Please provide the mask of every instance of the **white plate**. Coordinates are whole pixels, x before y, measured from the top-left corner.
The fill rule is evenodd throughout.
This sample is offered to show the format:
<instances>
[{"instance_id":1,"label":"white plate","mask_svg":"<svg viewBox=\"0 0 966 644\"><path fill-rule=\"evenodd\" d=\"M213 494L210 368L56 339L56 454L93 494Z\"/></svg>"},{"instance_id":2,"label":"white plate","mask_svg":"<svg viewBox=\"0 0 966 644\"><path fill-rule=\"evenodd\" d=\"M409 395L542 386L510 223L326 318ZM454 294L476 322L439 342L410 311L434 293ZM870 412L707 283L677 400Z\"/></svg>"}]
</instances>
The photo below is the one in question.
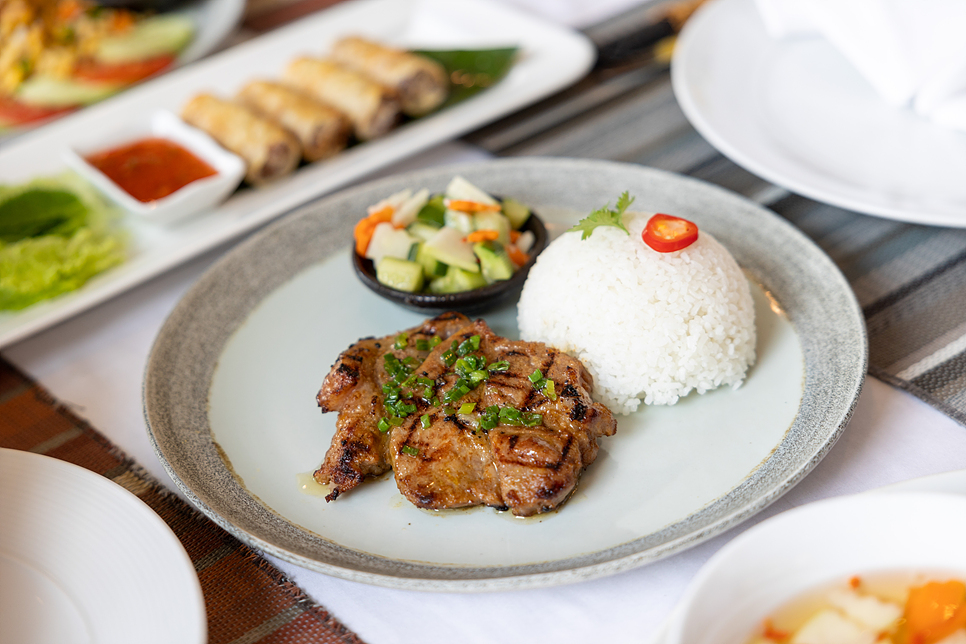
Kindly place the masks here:
<instances>
[{"instance_id":1,"label":"white plate","mask_svg":"<svg viewBox=\"0 0 966 644\"><path fill-rule=\"evenodd\" d=\"M704 6L688 22L678 40L671 68L673 88L681 107L695 128L718 150L746 169L794 192L857 212L922 224L966 227L966 133L938 127L907 110L890 107L832 46L821 39L774 40L768 36L752 0L718 0Z\"/></svg>"},{"instance_id":2,"label":"white plate","mask_svg":"<svg viewBox=\"0 0 966 644\"><path fill-rule=\"evenodd\" d=\"M802 478L831 447L850 415L866 369L866 341L861 314L846 281L821 251L778 216L733 194L696 181L632 165L559 159L514 159L423 172L364 185L308 207L244 243L202 277L167 320L153 348L145 378L145 407L153 442L166 469L196 505L246 542L296 564L348 579L407 588L468 591L529 587L578 581L631 568L692 546L756 513ZM573 497L557 512L522 521L489 509L435 513L418 510L400 496L391 477L368 483L332 504L299 490L303 481L320 463L334 431L335 414L320 415L313 396L337 355L360 336L392 334L423 319L376 296L354 279L347 250L353 225L367 205L406 186L441 191L456 172L488 191L528 203L557 232L627 189L638 198L634 207L686 216L726 245L752 278L757 303L759 359L742 388L689 397L672 407L652 407L619 419L617 436L601 439L598 459L584 474ZM513 305L485 316L497 332L517 336Z\"/></svg>"},{"instance_id":3,"label":"white plate","mask_svg":"<svg viewBox=\"0 0 966 644\"><path fill-rule=\"evenodd\" d=\"M197 30L191 42L178 58L178 65L184 65L196 61L216 50L226 39L241 20L245 7L245 0L203 0L179 9L179 12L189 16L194 20L197 26Z\"/></svg>"},{"instance_id":4,"label":"white plate","mask_svg":"<svg viewBox=\"0 0 966 644\"><path fill-rule=\"evenodd\" d=\"M169 643L202 644L206 641L207 621L201 588L193 564L176 536L157 514L126 489L86 469L54 458L0 447L0 613L3 617L0 644L44 643L155 644Z\"/></svg>"},{"instance_id":5,"label":"white plate","mask_svg":"<svg viewBox=\"0 0 966 644\"><path fill-rule=\"evenodd\" d=\"M220 206L178 226L161 227L131 220L135 254L124 264L92 280L80 290L16 313L0 313L0 347L85 309L244 232L254 228L296 206L420 150L452 138L528 104L574 82L588 70L594 58L593 45L582 35L540 20L505 5L478 0L359 0L342 4L153 81L106 102L20 138L0 152L0 175L4 183L14 183L64 170L60 157L62 149L86 138L88 131L109 131L160 107L177 113L192 96L204 90L230 96L249 80L279 75L286 63L299 54L323 54L335 39L346 34L361 33L383 41L411 47L479 47L515 45L522 47L520 59L501 82L476 96L439 113L404 125L382 139L353 147L330 160L305 166L290 176L263 188L241 190Z\"/></svg>"}]
</instances>

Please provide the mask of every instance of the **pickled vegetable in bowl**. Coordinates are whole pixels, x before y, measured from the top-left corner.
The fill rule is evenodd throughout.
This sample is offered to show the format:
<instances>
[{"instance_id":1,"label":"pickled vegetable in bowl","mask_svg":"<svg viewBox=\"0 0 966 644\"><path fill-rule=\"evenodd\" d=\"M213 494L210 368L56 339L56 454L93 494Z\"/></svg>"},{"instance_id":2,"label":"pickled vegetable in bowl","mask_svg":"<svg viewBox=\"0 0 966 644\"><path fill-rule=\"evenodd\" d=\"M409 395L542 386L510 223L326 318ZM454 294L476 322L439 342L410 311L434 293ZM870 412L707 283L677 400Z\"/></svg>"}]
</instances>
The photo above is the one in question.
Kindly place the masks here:
<instances>
[{"instance_id":1,"label":"pickled vegetable in bowl","mask_svg":"<svg viewBox=\"0 0 966 644\"><path fill-rule=\"evenodd\" d=\"M835 644L840 642L898 644L966 644L966 583L951 574L903 572L879 572L869 575L855 576L832 585L805 592L773 612L748 640L748 644L771 644L777 642L804 644Z\"/></svg>"},{"instance_id":2,"label":"pickled vegetable in bowl","mask_svg":"<svg viewBox=\"0 0 966 644\"><path fill-rule=\"evenodd\" d=\"M387 288L413 294L445 295L475 290L509 280L530 262L532 255L538 251L536 232L523 229L531 217L530 208L510 198L499 200L457 175L450 183L443 194L431 195L427 189L401 191L369 207L367 216L356 225L354 235L356 256L372 261L377 282Z\"/></svg>"}]
</instances>

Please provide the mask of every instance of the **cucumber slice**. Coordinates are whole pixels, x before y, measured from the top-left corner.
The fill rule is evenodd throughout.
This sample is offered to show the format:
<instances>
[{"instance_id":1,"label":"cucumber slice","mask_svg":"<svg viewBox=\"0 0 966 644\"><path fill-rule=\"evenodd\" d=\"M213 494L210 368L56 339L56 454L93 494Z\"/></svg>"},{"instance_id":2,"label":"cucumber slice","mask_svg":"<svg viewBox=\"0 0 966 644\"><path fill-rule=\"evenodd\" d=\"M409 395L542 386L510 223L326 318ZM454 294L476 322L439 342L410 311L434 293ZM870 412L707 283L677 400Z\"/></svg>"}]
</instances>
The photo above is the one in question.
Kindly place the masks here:
<instances>
[{"instance_id":1,"label":"cucumber slice","mask_svg":"<svg viewBox=\"0 0 966 644\"><path fill-rule=\"evenodd\" d=\"M443 200L444 198L442 194L433 196L419 212L416 219L432 225L438 228L444 226L444 214L446 209Z\"/></svg>"},{"instance_id":2,"label":"cucumber slice","mask_svg":"<svg viewBox=\"0 0 966 644\"><path fill-rule=\"evenodd\" d=\"M479 266L471 245L461 240L463 235L454 228L444 227L439 230L433 238L425 242L424 247L426 253L445 264L459 267L471 272L479 272Z\"/></svg>"},{"instance_id":3,"label":"cucumber slice","mask_svg":"<svg viewBox=\"0 0 966 644\"><path fill-rule=\"evenodd\" d=\"M430 280L446 275L448 266L437 259L430 253L426 249L425 244L420 244L417 249L416 260L423 268L425 279Z\"/></svg>"},{"instance_id":4,"label":"cucumber slice","mask_svg":"<svg viewBox=\"0 0 966 644\"><path fill-rule=\"evenodd\" d=\"M99 83L91 83L74 79L61 79L40 75L33 75L20 85L16 94L17 100L30 105L55 108L90 104L104 99L118 91L121 86Z\"/></svg>"},{"instance_id":5,"label":"cucumber slice","mask_svg":"<svg viewBox=\"0 0 966 644\"><path fill-rule=\"evenodd\" d=\"M457 175L451 180L446 189L446 197L450 199L470 201L494 205L498 205L498 202L486 192L475 186L461 176Z\"/></svg>"},{"instance_id":6,"label":"cucumber slice","mask_svg":"<svg viewBox=\"0 0 966 644\"><path fill-rule=\"evenodd\" d=\"M502 206L503 212L509 220L512 228L515 230L519 230L530 216L531 212L527 206L511 198L503 199Z\"/></svg>"},{"instance_id":7,"label":"cucumber slice","mask_svg":"<svg viewBox=\"0 0 966 644\"><path fill-rule=\"evenodd\" d=\"M384 222L377 225L374 231L368 247L366 251L365 256L373 261L377 268L385 257L390 257L401 259L407 259L414 244L419 242L404 230L396 229L389 222Z\"/></svg>"},{"instance_id":8,"label":"cucumber slice","mask_svg":"<svg viewBox=\"0 0 966 644\"><path fill-rule=\"evenodd\" d=\"M445 226L457 230L464 236L474 231L474 220L473 215L468 213L447 209L444 216Z\"/></svg>"},{"instance_id":9,"label":"cucumber slice","mask_svg":"<svg viewBox=\"0 0 966 644\"><path fill-rule=\"evenodd\" d=\"M499 236L496 241L505 246L510 243L510 221L504 214L497 212L482 212L474 214L474 229L478 231L481 230L496 230Z\"/></svg>"},{"instance_id":10,"label":"cucumber slice","mask_svg":"<svg viewBox=\"0 0 966 644\"><path fill-rule=\"evenodd\" d=\"M473 246L474 252L480 261L481 273L487 283L491 284L497 281L506 280L510 278L514 272L514 268L512 263L502 246L486 243L478 243Z\"/></svg>"},{"instance_id":11,"label":"cucumber slice","mask_svg":"<svg viewBox=\"0 0 966 644\"><path fill-rule=\"evenodd\" d=\"M427 241L433 237L438 231L440 227L432 225L420 220L416 220L406 228L407 232L414 237L422 241Z\"/></svg>"},{"instance_id":12,"label":"cucumber slice","mask_svg":"<svg viewBox=\"0 0 966 644\"><path fill-rule=\"evenodd\" d=\"M94 54L95 59L104 63L115 64L139 61L179 52L188 44L194 34L195 28L193 20L181 14L161 14L141 20L130 30L122 34L103 38Z\"/></svg>"},{"instance_id":13,"label":"cucumber slice","mask_svg":"<svg viewBox=\"0 0 966 644\"><path fill-rule=\"evenodd\" d=\"M418 292L422 287L424 282L423 267L418 263L391 257L384 257L377 267L377 281L393 289L409 292Z\"/></svg>"},{"instance_id":14,"label":"cucumber slice","mask_svg":"<svg viewBox=\"0 0 966 644\"><path fill-rule=\"evenodd\" d=\"M476 272L469 272L455 266L450 266L447 271L446 275L430 282L429 291L432 293L440 294L462 292L482 287L486 285L486 281L480 273Z\"/></svg>"}]
</instances>

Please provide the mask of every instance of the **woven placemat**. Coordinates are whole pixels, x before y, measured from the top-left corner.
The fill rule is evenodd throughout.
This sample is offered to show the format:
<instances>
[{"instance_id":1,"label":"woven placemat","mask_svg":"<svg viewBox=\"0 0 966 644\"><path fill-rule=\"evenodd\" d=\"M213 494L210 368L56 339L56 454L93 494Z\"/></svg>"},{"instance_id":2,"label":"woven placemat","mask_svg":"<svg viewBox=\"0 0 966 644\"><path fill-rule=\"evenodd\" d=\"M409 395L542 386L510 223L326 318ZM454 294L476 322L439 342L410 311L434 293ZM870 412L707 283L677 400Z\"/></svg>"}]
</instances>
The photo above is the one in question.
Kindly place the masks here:
<instances>
[{"instance_id":1,"label":"woven placemat","mask_svg":"<svg viewBox=\"0 0 966 644\"><path fill-rule=\"evenodd\" d=\"M182 543L195 566L204 596L208 620L208 637L211 644L297 643L358 644L364 643L256 552L237 540L163 486L99 432L59 403L46 391L4 360L0 358L0 447L24 450L53 457L84 467L113 481L136 495L164 519Z\"/></svg>"}]
</instances>

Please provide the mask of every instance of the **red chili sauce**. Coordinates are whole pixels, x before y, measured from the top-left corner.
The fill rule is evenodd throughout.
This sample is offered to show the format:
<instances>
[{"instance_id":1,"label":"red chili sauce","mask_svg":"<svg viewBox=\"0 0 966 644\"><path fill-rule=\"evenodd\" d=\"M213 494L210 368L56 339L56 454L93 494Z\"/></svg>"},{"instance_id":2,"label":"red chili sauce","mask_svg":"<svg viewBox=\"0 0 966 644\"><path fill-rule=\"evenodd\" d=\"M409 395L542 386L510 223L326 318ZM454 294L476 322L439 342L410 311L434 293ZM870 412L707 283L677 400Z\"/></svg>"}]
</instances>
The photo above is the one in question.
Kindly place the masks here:
<instances>
[{"instance_id":1,"label":"red chili sauce","mask_svg":"<svg viewBox=\"0 0 966 644\"><path fill-rule=\"evenodd\" d=\"M160 199L173 193L193 181L218 174L216 170L180 145L166 139L156 138L147 138L116 148L97 153L87 157L86 161L98 169L133 197L142 202L148 202Z\"/></svg>"}]
</instances>

